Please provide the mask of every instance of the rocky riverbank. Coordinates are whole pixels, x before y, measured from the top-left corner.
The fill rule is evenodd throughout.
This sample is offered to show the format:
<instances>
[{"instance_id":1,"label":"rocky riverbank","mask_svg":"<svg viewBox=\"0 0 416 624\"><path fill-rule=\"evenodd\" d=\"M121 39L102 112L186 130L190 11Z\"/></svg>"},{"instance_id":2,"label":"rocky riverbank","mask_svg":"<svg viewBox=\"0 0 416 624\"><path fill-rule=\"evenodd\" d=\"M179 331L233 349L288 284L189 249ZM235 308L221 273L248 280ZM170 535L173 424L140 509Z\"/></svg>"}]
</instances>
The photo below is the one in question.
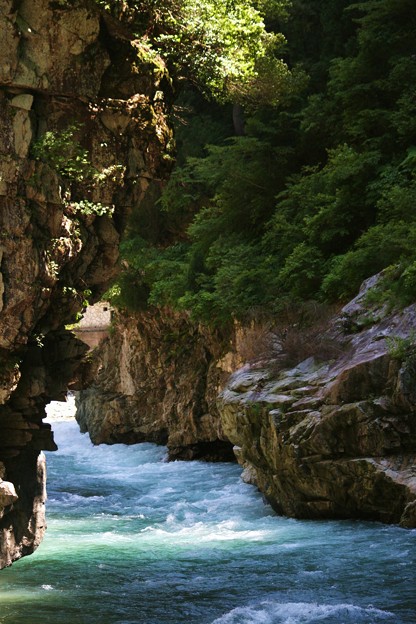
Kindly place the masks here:
<instances>
[{"instance_id":1,"label":"rocky riverbank","mask_svg":"<svg viewBox=\"0 0 416 624\"><path fill-rule=\"evenodd\" d=\"M404 527L416 527L416 354L414 346L414 334L416 327L416 306L412 305L401 312L393 314L384 309L367 310L366 294L374 279L363 286L361 294L330 322L342 349L338 358L325 364L312 357L287 370L278 373L246 367L235 372L220 397L218 406L224 432L233 443L238 460L245 468L245 478L256 485L279 513L299 518L360 518L400 524Z\"/></svg>"},{"instance_id":2,"label":"rocky riverbank","mask_svg":"<svg viewBox=\"0 0 416 624\"><path fill-rule=\"evenodd\" d=\"M216 405L216 398L232 371L232 356L226 352L231 348L225 339L196 325L186 315L154 310L133 316L119 315L111 336L96 349L84 373L84 385L88 386L77 395L77 416L82 431L88 431L94 444L123 442L130 444L145 441L167 444L170 458L218 460L234 459L231 445L224 434Z\"/></svg>"},{"instance_id":3,"label":"rocky riverbank","mask_svg":"<svg viewBox=\"0 0 416 624\"><path fill-rule=\"evenodd\" d=\"M231 442L238 460L245 469L244 477L259 488L278 513L300 518L360 518L400 524L405 527L416 527L416 396L415 392L416 362L414 335L416 328L416 305L394 314L385 306L367 306L367 292L379 279L373 278L364 284L361 294L339 313L329 318L323 331L335 347L327 358L310 357L289 368L266 354L262 364L238 366L242 359L238 341L218 340L185 317L164 311L119 319L111 338L96 351L89 366L90 387L79 393L77 419L95 443L152 441L167 444L171 458L229 459Z\"/></svg>"}]
</instances>

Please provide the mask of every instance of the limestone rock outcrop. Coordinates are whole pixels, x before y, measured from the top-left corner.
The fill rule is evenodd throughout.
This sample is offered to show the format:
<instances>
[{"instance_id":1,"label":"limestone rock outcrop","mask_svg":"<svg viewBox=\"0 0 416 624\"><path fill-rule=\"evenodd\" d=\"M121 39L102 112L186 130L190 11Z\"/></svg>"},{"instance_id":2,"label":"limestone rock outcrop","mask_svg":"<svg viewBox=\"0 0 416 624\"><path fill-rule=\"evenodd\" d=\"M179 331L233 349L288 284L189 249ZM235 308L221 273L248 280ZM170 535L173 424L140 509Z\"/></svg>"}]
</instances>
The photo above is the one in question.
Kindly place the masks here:
<instances>
[{"instance_id":1,"label":"limestone rock outcrop","mask_svg":"<svg viewBox=\"0 0 416 624\"><path fill-rule=\"evenodd\" d=\"M234 459L231 445L223 433L216 405L217 394L223 387L231 369L224 357L228 344L210 332L205 331L185 316L166 310L161 311L153 310L131 317L119 317L114 333L94 352L90 369L85 371L85 388L78 396L76 417L83 432L87 431L95 444L123 442L128 444L146 441L167 444L170 458L218 460Z\"/></svg>"},{"instance_id":2,"label":"limestone rock outcrop","mask_svg":"<svg viewBox=\"0 0 416 624\"><path fill-rule=\"evenodd\" d=\"M0 568L36 548L44 532L45 471L41 451L55 448L49 424L43 423L45 405L52 399L62 399L69 383L76 384L78 364L86 349L64 326L73 323L87 296L92 302L101 295L116 270L119 238L130 209L149 204L157 194L166 170L164 155L170 136L162 90L169 91L162 62L149 60L143 46L101 12L93 1L1 0L0 19L0 261Z\"/></svg>"},{"instance_id":3,"label":"limestone rock outcrop","mask_svg":"<svg viewBox=\"0 0 416 624\"><path fill-rule=\"evenodd\" d=\"M411 306L394 315L386 310L378 310L376 315L366 309L365 293L375 280L370 280L356 299L334 320L342 353L333 362L322 364L311 357L290 370L283 370L278 374L246 366L234 373L219 398L218 405L224 432L233 443L238 460L245 467L244 478L257 485L278 513L300 518L360 518L400 524L404 527L416 527L416 354L414 333L416 329L416 305Z\"/></svg>"}]
</instances>

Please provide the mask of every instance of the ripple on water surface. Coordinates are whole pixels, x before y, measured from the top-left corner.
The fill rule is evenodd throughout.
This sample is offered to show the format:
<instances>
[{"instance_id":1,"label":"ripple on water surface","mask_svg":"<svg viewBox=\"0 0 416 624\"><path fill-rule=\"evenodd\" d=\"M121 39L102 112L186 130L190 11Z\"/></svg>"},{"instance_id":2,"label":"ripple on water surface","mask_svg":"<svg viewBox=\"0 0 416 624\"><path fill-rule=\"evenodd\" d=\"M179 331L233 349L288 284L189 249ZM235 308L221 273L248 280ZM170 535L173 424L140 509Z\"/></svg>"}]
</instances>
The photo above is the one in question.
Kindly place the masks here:
<instances>
[{"instance_id":1,"label":"ripple on water surface","mask_svg":"<svg viewBox=\"0 0 416 624\"><path fill-rule=\"evenodd\" d=\"M416 603L413 574L415 562L416 532L369 523L335 522L303 522L277 517L254 488L241 482L238 465L166 462L166 449L147 444L128 447L123 445L93 447L73 422L58 422L54 426L60 451L48 454L48 535L35 554L18 562L0 574L0 624L7 624L168 624L396 624L416 624Z\"/></svg>"}]
</instances>

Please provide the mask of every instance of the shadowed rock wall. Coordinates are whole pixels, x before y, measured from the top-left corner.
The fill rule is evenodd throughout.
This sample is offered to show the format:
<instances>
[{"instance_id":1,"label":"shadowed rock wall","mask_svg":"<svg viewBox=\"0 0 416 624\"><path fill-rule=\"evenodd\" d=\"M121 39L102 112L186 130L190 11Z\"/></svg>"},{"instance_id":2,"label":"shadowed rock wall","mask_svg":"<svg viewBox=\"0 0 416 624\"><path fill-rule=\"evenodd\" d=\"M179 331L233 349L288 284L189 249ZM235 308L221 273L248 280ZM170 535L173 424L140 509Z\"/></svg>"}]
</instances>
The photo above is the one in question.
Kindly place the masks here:
<instances>
[{"instance_id":1,"label":"shadowed rock wall","mask_svg":"<svg viewBox=\"0 0 416 624\"><path fill-rule=\"evenodd\" d=\"M170 459L234 460L232 447L223 432L216 405L216 397L229 375L231 369L224 355L230 346L219 336L205 331L186 316L166 310L161 311L153 310L131 317L118 317L114 332L94 353L88 374L90 383L85 379L86 388L77 397L77 419L83 431L88 431L92 441L97 444L118 442L131 443L146 441L167 444Z\"/></svg>"},{"instance_id":2,"label":"shadowed rock wall","mask_svg":"<svg viewBox=\"0 0 416 624\"><path fill-rule=\"evenodd\" d=\"M75 0L68 2L41 0L0 0L0 14L0 268L0 568L29 553L39 544L44 530L44 462L40 450L55 448L49 425L43 423L45 405L52 399L62 399L69 383L76 384L78 364L86 349L64 326L75 321L75 314L82 309L86 295L93 301L101 295L116 270L119 238L129 210L148 203L147 198L156 196L167 167L163 157L170 135L166 122L162 88L168 93L166 73L161 62L150 62L143 47L111 19L102 15L93 1ZM51 133L41 149L35 147L47 131ZM67 131L61 152L55 148Z\"/></svg>"}]
</instances>

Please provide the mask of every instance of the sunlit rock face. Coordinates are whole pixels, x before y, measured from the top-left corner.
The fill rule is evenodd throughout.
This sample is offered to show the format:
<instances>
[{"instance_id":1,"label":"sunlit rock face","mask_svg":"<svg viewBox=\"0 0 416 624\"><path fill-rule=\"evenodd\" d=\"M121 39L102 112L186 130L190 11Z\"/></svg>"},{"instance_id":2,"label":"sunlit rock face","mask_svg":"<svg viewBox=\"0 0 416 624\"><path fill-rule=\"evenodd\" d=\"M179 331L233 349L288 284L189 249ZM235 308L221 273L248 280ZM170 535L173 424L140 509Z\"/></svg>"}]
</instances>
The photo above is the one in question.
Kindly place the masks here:
<instances>
[{"instance_id":1,"label":"sunlit rock face","mask_svg":"<svg viewBox=\"0 0 416 624\"><path fill-rule=\"evenodd\" d=\"M92 302L102 294L116 270L119 239L129 210L151 205L149 198L157 197L166 166L163 157L170 135L165 119L165 104L161 95L166 83L162 65L142 60L140 45L87 0L61 2L42 0L4 0L0 14L0 122L0 537L0 568L36 548L44 530L44 471L40 451L55 448L49 425L43 423L44 407L51 399L62 399L69 383L76 384L78 364L87 348L65 329L65 324L73 323L87 295Z\"/></svg>"},{"instance_id":2,"label":"sunlit rock face","mask_svg":"<svg viewBox=\"0 0 416 624\"><path fill-rule=\"evenodd\" d=\"M170 459L233 460L232 446L224 435L216 406L216 397L229 375L230 369L223 357L229 346L228 342L211 332L205 331L183 314L154 310L132 316L118 317L114 332L94 353L88 373L89 379L84 378L85 388L77 397L77 419L83 431L87 431L95 444L121 442L130 444L145 441L167 444Z\"/></svg>"},{"instance_id":3,"label":"sunlit rock face","mask_svg":"<svg viewBox=\"0 0 416 624\"><path fill-rule=\"evenodd\" d=\"M406 349L413 341L413 334L416 328L416 305L394 315L380 308L376 314L366 309L365 296L370 280L359 295L333 322L341 349L340 356L328 363L319 363L312 357L291 369L279 373L245 367L234 374L219 399L218 405L225 434L236 445L235 452L245 471L246 479L257 485L278 512L300 518L360 518L400 524L404 527L416 527L416 357L413 349Z\"/></svg>"}]
</instances>

